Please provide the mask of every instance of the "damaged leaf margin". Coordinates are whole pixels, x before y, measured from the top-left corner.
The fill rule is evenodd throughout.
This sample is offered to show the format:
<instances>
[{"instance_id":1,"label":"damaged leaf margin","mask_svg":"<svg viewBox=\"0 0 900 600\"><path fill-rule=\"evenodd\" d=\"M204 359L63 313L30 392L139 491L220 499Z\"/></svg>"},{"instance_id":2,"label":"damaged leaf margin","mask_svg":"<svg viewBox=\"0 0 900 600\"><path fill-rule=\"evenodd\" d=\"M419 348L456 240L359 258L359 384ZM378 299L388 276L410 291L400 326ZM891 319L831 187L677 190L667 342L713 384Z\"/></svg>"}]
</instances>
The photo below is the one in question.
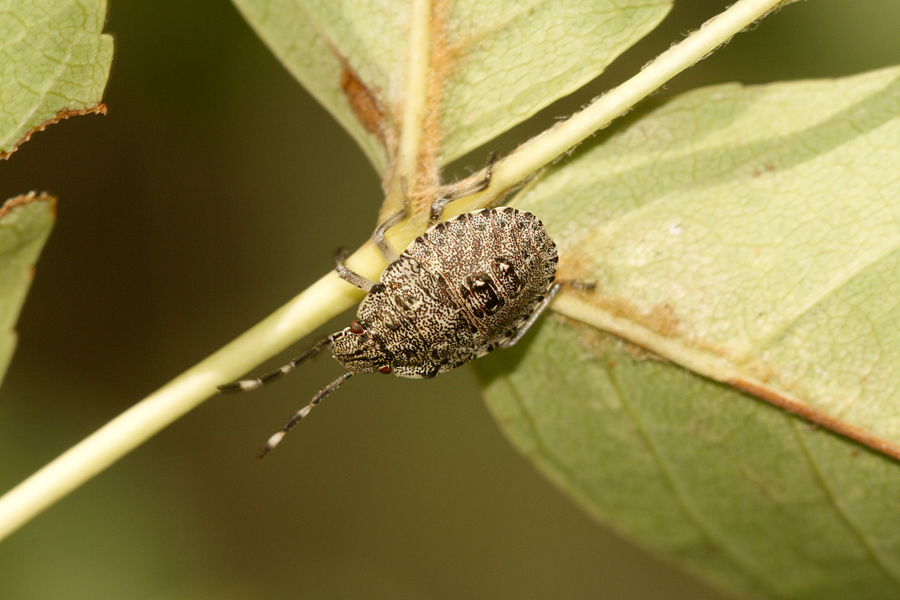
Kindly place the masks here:
<instances>
[{"instance_id":1,"label":"damaged leaf margin","mask_svg":"<svg viewBox=\"0 0 900 600\"><path fill-rule=\"evenodd\" d=\"M10 199L0 207L0 297L4 300L0 307L0 380L4 375L14 352L16 341L14 327L34 275L34 267L55 220L56 198L45 194L30 193Z\"/></svg>"},{"instance_id":2,"label":"damaged leaf margin","mask_svg":"<svg viewBox=\"0 0 900 600\"><path fill-rule=\"evenodd\" d=\"M6 158L35 132L71 116L89 113L105 113L105 106L100 103L107 80L113 52L112 37L101 33L106 13L106 2L102 0L13 0L0 10L0 133L0 158Z\"/></svg>"}]
</instances>

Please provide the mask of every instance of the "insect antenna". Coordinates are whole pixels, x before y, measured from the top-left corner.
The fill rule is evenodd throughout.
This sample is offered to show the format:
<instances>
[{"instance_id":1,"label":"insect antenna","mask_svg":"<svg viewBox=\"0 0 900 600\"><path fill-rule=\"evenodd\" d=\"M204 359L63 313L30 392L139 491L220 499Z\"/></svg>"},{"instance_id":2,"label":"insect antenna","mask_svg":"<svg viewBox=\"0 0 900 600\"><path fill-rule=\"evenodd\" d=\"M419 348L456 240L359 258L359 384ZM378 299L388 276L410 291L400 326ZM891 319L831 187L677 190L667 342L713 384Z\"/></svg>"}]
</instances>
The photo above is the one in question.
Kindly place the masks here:
<instances>
[{"instance_id":1,"label":"insect antenna","mask_svg":"<svg viewBox=\"0 0 900 600\"><path fill-rule=\"evenodd\" d=\"M301 355L283 366L254 379L241 380L218 386L217 388L221 393L238 392L255 390L279 378L295 369L298 365L312 357L333 341L333 336L329 336L320 341Z\"/></svg>"},{"instance_id":2,"label":"insect antenna","mask_svg":"<svg viewBox=\"0 0 900 600\"><path fill-rule=\"evenodd\" d=\"M354 374L348 371L329 384L315 395L309 404L297 411L284 425L280 430L271 436L263 447L257 453L256 458L260 460L266 456L282 439L291 428L302 419L323 399L338 388L342 384Z\"/></svg>"}]
</instances>

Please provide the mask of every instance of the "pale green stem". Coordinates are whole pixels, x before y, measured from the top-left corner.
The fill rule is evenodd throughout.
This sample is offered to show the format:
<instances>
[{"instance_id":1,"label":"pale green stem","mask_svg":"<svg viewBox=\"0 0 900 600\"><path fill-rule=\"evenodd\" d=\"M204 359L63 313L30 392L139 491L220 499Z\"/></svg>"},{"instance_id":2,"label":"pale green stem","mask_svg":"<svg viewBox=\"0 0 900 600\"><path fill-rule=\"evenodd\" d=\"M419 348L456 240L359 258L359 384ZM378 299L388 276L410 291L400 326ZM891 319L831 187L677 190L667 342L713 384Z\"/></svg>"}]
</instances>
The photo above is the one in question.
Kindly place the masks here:
<instances>
[{"instance_id":1,"label":"pale green stem","mask_svg":"<svg viewBox=\"0 0 900 600\"><path fill-rule=\"evenodd\" d=\"M362 294L359 290L330 273L245 333L120 415L40 470L0 499L0 540L71 491L113 463L166 426L216 393L216 386L234 380L266 358L280 352L325 322L358 302ZM371 243L359 250L348 264L362 272L374 274L385 264L379 253Z\"/></svg>"},{"instance_id":2,"label":"pale green stem","mask_svg":"<svg viewBox=\"0 0 900 600\"><path fill-rule=\"evenodd\" d=\"M634 77L596 99L586 108L566 120L555 125L522 145L494 165L491 186L482 193L464 198L448 207L444 215L448 217L490 205L499 197L597 132L628 111L638 102L658 89L673 77L702 59L749 25L762 18L780 4L790 3L782 0L739 0L727 10L703 24L700 29L656 58Z\"/></svg>"},{"instance_id":3,"label":"pale green stem","mask_svg":"<svg viewBox=\"0 0 900 600\"><path fill-rule=\"evenodd\" d=\"M0 499L0 540L215 393L217 385L233 380L264 360L280 352L334 316L353 306L360 298L360 292L331 273L324 277L270 316L224 347L149 396L40 470ZM512 187L597 131L677 74L701 59L742 29L760 18L778 4L778 0L741 0L658 58L633 78L600 98L583 111L526 143L496 166L489 193L496 197L496 193ZM367 242L348 262L350 268L374 278L385 263L372 244ZM483 193L461 201L455 211L462 212L484 204L489 194ZM408 151L417 145L408 141L405 161L415 161L415 153ZM431 4L425 0L414 3L424 11ZM408 242L416 233L403 230Z\"/></svg>"}]
</instances>

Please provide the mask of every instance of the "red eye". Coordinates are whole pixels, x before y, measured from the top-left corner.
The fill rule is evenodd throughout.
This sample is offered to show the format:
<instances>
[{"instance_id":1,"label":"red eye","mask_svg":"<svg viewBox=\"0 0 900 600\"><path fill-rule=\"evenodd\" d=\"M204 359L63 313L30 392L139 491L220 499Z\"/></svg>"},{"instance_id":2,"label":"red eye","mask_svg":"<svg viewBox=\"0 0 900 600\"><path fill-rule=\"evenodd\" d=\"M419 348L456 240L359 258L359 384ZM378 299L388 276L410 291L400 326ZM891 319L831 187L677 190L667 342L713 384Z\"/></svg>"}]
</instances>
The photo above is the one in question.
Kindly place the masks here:
<instances>
[{"instance_id":1,"label":"red eye","mask_svg":"<svg viewBox=\"0 0 900 600\"><path fill-rule=\"evenodd\" d=\"M359 335L365 333L365 329L357 320L353 320L350 325L350 332L354 334Z\"/></svg>"},{"instance_id":2,"label":"red eye","mask_svg":"<svg viewBox=\"0 0 900 600\"><path fill-rule=\"evenodd\" d=\"M385 365L378 369L379 372L383 374L389 374L393 371L392 370L391 366L387 365Z\"/></svg>"}]
</instances>

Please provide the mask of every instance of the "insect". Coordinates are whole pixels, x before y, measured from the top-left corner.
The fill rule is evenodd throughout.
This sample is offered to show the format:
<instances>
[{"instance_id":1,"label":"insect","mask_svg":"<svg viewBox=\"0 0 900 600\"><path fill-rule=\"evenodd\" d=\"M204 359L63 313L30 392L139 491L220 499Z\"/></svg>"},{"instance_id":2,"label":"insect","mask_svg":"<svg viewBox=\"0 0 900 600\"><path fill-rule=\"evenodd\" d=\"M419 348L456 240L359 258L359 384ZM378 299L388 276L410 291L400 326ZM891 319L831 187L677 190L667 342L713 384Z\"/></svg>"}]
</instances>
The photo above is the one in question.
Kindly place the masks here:
<instances>
[{"instance_id":1,"label":"insect","mask_svg":"<svg viewBox=\"0 0 900 600\"><path fill-rule=\"evenodd\" d=\"M372 238L390 262L376 283L344 266L342 252L336 259L338 276L366 292L353 321L343 330L333 333L284 366L259 377L219 386L221 392L255 390L286 374L329 345L333 356L347 371L316 394L308 405L297 411L261 449L256 458L262 458L281 441L287 432L319 403L354 374L375 371L407 378L431 378L498 348L507 348L518 342L557 294L562 284L555 282L558 257L556 247L540 220L529 212L507 207L483 209L440 222L444 207L453 200L488 188L493 160L489 162L486 177L437 199L432 206L427 230L398 255L385 240L385 232L405 217L407 208L386 220L375 232Z\"/></svg>"}]
</instances>

